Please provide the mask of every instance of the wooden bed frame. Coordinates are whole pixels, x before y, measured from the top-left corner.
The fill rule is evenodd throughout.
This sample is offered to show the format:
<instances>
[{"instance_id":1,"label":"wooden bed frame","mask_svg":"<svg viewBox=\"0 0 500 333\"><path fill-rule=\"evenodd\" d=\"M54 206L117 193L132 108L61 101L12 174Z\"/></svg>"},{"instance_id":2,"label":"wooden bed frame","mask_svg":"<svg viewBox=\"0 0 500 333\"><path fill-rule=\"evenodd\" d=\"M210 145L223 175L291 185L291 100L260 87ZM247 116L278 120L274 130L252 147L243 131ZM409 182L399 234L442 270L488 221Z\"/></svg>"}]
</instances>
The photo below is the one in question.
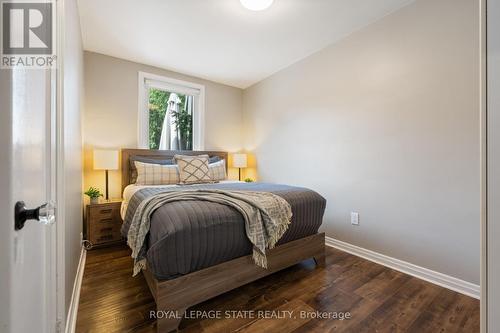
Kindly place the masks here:
<instances>
[{"instance_id":1,"label":"wooden bed frame","mask_svg":"<svg viewBox=\"0 0 500 333\"><path fill-rule=\"evenodd\" d=\"M157 306L157 311L163 314L162 318L157 319L157 333L165 333L177 330L186 309L192 306L288 267L310 258L314 258L317 266L325 266L325 237L324 232L283 244L267 251L268 269L261 268L254 263L251 255L238 258L210 267L181 276L171 280L159 281L154 277L149 269L143 271L145 277ZM139 149L121 149L122 191L130 182L130 174L129 157L134 155L157 159L163 159L172 157L176 154L193 155L206 154L223 158L227 161L227 153L212 151L166 151Z\"/></svg>"}]
</instances>

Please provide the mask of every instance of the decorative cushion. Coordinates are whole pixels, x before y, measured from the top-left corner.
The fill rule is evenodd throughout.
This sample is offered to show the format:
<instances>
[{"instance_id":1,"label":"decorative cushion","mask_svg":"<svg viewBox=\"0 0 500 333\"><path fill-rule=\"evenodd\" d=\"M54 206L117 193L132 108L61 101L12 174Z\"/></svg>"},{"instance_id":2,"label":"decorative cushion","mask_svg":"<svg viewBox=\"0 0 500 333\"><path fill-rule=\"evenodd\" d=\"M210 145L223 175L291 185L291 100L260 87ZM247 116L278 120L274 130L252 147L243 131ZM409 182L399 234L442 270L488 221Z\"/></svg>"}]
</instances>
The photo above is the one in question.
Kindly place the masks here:
<instances>
[{"instance_id":1,"label":"decorative cushion","mask_svg":"<svg viewBox=\"0 0 500 333\"><path fill-rule=\"evenodd\" d=\"M130 180L132 184L136 182L137 176L137 170L135 164L136 161L144 163L152 164L167 165L171 165L176 164L170 159L156 159L140 156L130 156L129 160L130 164Z\"/></svg>"},{"instance_id":2,"label":"decorative cushion","mask_svg":"<svg viewBox=\"0 0 500 333\"><path fill-rule=\"evenodd\" d=\"M210 176L209 167L209 160L208 155L192 156L179 155L175 155L174 159L177 163L178 168L179 172L180 184L186 184L207 183L214 182Z\"/></svg>"},{"instance_id":3,"label":"decorative cushion","mask_svg":"<svg viewBox=\"0 0 500 333\"><path fill-rule=\"evenodd\" d=\"M135 166L137 170L137 178L135 184L138 185L164 185L179 184L179 173L177 165L165 165L146 163L135 161Z\"/></svg>"},{"instance_id":4,"label":"decorative cushion","mask_svg":"<svg viewBox=\"0 0 500 333\"><path fill-rule=\"evenodd\" d=\"M214 163L209 164L209 166L210 176L213 181L221 181L226 179L226 171L225 160L223 159L219 161Z\"/></svg>"}]
</instances>

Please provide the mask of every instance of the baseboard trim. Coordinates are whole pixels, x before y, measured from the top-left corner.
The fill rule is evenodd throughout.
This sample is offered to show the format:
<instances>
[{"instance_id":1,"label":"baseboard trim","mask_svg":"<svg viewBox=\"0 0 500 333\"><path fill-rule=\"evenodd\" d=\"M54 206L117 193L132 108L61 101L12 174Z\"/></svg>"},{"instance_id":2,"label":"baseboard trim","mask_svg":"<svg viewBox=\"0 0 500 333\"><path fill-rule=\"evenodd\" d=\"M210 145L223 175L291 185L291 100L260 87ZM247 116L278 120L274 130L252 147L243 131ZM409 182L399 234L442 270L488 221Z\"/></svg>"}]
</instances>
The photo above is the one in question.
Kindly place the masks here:
<instances>
[{"instance_id":1,"label":"baseboard trim","mask_svg":"<svg viewBox=\"0 0 500 333\"><path fill-rule=\"evenodd\" d=\"M81 288L86 259L86 254L87 252L82 245L81 253L73 288L66 324L65 329L65 333L74 333L76 329L76 324L79 302Z\"/></svg>"},{"instance_id":2,"label":"baseboard trim","mask_svg":"<svg viewBox=\"0 0 500 333\"><path fill-rule=\"evenodd\" d=\"M326 245L349 253L407 274L429 282L446 288L480 300L480 286L454 277L425 268L394 258L338 240L327 236L324 241Z\"/></svg>"}]
</instances>

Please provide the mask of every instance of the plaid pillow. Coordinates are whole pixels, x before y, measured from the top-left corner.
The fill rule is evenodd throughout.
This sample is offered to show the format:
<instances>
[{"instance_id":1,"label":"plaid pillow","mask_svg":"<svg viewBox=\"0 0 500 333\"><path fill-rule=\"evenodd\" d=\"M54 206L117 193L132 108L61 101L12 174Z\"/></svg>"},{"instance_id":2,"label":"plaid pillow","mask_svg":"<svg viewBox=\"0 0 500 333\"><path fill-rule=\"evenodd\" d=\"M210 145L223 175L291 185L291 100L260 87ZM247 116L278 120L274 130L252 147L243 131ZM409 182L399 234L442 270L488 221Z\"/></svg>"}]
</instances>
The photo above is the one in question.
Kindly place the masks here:
<instances>
[{"instance_id":1,"label":"plaid pillow","mask_svg":"<svg viewBox=\"0 0 500 333\"><path fill-rule=\"evenodd\" d=\"M176 165L165 165L145 163L136 161L134 161L137 171L137 178L135 184L140 185L166 185L175 184L179 183L179 173L178 169Z\"/></svg>"},{"instance_id":2,"label":"plaid pillow","mask_svg":"<svg viewBox=\"0 0 500 333\"><path fill-rule=\"evenodd\" d=\"M209 167L209 159L207 155L193 156L175 155L175 160L176 160L179 172L180 184L186 184L207 183L214 182L210 176Z\"/></svg>"},{"instance_id":3,"label":"plaid pillow","mask_svg":"<svg viewBox=\"0 0 500 333\"><path fill-rule=\"evenodd\" d=\"M226 172L225 161L224 159L217 162L209 164L209 166L210 176L213 181L221 181L226 179Z\"/></svg>"},{"instance_id":4,"label":"plaid pillow","mask_svg":"<svg viewBox=\"0 0 500 333\"><path fill-rule=\"evenodd\" d=\"M154 159L141 156L132 156L129 158L130 166L130 179L131 183L135 183L137 178L137 170L135 165L135 161L151 164L170 165L176 164L170 159L167 160L163 159Z\"/></svg>"}]
</instances>

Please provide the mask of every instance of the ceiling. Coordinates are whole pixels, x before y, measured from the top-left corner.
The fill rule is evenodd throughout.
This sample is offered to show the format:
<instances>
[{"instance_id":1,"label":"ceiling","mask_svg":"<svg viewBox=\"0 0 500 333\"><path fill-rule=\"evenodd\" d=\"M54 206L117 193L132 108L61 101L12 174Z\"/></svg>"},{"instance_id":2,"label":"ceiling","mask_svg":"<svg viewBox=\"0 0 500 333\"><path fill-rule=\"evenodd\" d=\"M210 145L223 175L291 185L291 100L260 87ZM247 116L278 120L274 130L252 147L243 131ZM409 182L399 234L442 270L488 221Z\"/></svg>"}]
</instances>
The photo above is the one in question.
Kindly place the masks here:
<instances>
[{"instance_id":1,"label":"ceiling","mask_svg":"<svg viewBox=\"0 0 500 333\"><path fill-rule=\"evenodd\" d=\"M171 70L241 88L245 88L298 61L368 24L408 4L410 0L276 0L268 10L254 12L243 8L238 0L79 0L83 41L85 50L91 51Z\"/></svg>"}]
</instances>

